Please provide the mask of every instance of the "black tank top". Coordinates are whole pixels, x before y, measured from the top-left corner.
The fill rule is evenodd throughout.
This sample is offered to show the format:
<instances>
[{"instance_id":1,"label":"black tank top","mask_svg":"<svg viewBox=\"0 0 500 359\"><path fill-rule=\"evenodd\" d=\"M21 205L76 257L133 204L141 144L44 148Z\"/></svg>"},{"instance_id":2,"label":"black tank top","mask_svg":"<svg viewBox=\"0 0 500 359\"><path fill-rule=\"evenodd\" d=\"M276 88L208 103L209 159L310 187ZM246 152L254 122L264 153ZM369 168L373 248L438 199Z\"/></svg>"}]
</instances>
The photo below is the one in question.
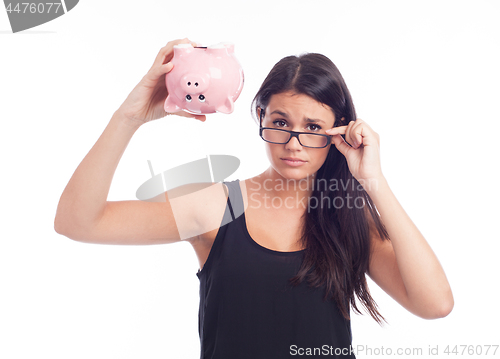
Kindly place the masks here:
<instances>
[{"instance_id":1,"label":"black tank top","mask_svg":"<svg viewBox=\"0 0 500 359\"><path fill-rule=\"evenodd\" d=\"M239 180L224 182L230 191L222 222L204 267L196 273L200 282L199 332L201 344L201 359L276 359L301 357L314 358L355 358L350 349L352 339L351 334L350 322L344 318L333 301L323 301L324 288L312 289L303 281L299 286L293 287L288 280L298 273L305 251L285 252L276 251L261 246L251 238L246 226L243 201Z\"/></svg>"}]
</instances>

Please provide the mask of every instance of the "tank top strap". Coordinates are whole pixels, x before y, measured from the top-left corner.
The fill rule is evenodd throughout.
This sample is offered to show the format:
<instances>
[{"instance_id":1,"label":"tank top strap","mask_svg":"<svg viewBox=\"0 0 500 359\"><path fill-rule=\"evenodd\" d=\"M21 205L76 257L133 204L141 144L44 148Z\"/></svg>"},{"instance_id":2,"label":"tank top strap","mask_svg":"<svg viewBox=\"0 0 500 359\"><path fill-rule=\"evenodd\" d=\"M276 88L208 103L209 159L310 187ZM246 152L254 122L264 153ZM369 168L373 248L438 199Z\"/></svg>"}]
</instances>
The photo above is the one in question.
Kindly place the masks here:
<instances>
[{"instance_id":1,"label":"tank top strap","mask_svg":"<svg viewBox=\"0 0 500 359\"><path fill-rule=\"evenodd\" d=\"M223 182L227 187L227 189L223 186L224 191L227 198L226 206L224 212L219 228L219 230L213 243L207 259L202 269L195 274L200 278L201 273L206 273L212 265L212 261L217 260L221 255L223 243L225 239L229 224L233 223L243 212L243 199L242 197L238 179L228 182Z\"/></svg>"},{"instance_id":2,"label":"tank top strap","mask_svg":"<svg viewBox=\"0 0 500 359\"><path fill-rule=\"evenodd\" d=\"M228 205L231 217L232 218L227 218L225 216L221 225L221 226L229 222L224 222L224 220L232 221L236 219L242 215L244 211L244 205L243 198L238 178L236 180L228 182L223 182L227 186L229 191L228 197Z\"/></svg>"}]
</instances>

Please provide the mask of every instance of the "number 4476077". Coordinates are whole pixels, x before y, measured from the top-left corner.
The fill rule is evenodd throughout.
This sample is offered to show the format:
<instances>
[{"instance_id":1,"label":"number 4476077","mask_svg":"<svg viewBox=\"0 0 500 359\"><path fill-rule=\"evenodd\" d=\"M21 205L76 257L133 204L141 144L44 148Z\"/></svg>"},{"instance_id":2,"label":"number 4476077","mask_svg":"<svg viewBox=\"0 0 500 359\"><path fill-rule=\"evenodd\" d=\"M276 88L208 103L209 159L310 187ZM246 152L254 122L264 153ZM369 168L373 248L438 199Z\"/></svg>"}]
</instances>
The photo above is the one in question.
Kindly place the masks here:
<instances>
[{"instance_id":1,"label":"number 4476077","mask_svg":"<svg viewBox=\"0 0 500 359\"><path fill-rule=\"evenodd\" d=\"M13 9L12 4L13 3L9 3L6 8L6 11L9 13L15 12L20 13L49 13L53 10L53 13L58 13L61 7L61 2L57 3L17 3ZM24 5L24 9L20 8ZM54 5L54 10L51 9Z\"/></svg>"},{"instance_id":2,"label":"number 4476077","mask_svg":"<svg viewBox=\"0 0 500 359\"><path fill-rule=\"evenodd\" d=\"M444 353L448 355L495 355L500 345L456 345L452 347L449 345L444 349Z\"/></svg>"}]
</instances>

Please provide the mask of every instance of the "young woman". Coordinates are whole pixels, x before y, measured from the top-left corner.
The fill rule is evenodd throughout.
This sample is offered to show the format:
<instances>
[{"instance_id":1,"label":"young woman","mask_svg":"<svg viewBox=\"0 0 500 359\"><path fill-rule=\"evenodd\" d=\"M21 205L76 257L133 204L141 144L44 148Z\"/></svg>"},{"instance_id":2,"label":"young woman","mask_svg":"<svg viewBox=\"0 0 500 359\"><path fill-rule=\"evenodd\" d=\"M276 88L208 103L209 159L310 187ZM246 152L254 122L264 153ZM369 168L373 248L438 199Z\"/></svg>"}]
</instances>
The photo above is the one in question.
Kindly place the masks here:
<instances>
[{"instance_id":1,"label":"young woman","mask_svg":"<svg viewBox=\"0 0 500 359\"><path fill-rule=\"evenodd\" d=\"M318 54L286 57L276 64L262 85L253 102L270 164L267 170L253 178L202 186L182 185L182 196L165 193L154 201L106 201L115 169L132 135L144 123L164 117L163 103L167 95L164 78L172 68L173 45L190 42L185 39L171 42L161 49L152 67L115 113L101 136L78 167L61 196L55 221L55 231L72 239L92 243L123 244L159 244L185 240L191 243L199 259L200 299L199 324L202 358L288 358L298 355L340 357L354 357L351 346L350 308L359 313L355 299L359 301L377 322L384 320L368 290L365 274L410 312L427 319L445 317L453 308L453 296L444 272L431 248L395 198L381 170L379 154L379 135L365 122L356 118L353 102L340 73L330 59ZM205 121L206 117L181 112L176 114Z\"/></svg>"}]
</instances>

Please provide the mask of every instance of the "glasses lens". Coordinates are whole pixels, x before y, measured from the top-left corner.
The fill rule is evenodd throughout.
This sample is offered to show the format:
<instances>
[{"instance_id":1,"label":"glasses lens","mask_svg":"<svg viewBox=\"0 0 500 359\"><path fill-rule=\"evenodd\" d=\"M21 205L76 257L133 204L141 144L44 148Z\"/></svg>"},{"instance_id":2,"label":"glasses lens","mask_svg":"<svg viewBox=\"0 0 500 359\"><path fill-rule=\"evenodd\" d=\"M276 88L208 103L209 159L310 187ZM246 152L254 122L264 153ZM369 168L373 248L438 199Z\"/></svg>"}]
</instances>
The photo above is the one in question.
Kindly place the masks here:
<instances>
[{"instance_id":1,"label":"glasses lens","mask_svg":"<svg viewBox=\"0 0 500 359\"><path fill-rule=\"evenodd\" d=\"M264 140L275 143L286 143L291 135L287 132L278 130L267 129L262 130L262 136Z\"/></svg>"},{"instance_id":2,"label":"glasses lens","mask_svg":"<svg viewBox=\"0 0 500 359\"><path fill-rule=\"evenodd\" d=\"M327 137L325 136L310 134L301 134L299 135L300 139L300 143L301 142L303 146L312 147L325 147L327 144Z\"/></svg>"}]
</instances>

